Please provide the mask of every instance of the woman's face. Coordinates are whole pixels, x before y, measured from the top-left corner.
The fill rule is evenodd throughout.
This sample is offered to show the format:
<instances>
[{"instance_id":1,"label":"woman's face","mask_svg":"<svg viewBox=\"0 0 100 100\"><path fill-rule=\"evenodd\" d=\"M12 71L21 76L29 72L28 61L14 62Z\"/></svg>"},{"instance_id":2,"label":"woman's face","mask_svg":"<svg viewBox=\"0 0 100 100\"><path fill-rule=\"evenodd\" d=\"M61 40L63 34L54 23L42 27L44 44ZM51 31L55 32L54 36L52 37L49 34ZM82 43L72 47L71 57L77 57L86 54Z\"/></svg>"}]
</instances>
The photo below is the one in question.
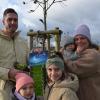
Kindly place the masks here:
<instances>
[{"instance_id":1,"label":"woman's face","mask_svg":"<svg viewBox=\"0 0 100 100\"><path fill-rule=\"evenodd\" d=\"M77 47L78 50L80 50L80 52L88 48L89 46L89 42L87 38L85 36L81 35L77 35L75 38L75 43Z\"/></svg>"},{"instance_id":2,"label":"woman's face","mask_svg":"<svg viewBox=\"0 0 100 100\"><path fill-rule=\"evenodd\" d=\"M48 78L53 82L57 81L58 80L62 77L62 73L63 73L61 69L53 64L51 65L46 69L47 71Z\"/></svg>"},{"instance_id":3,"label":"woman's face","mask_svg":"<svg viewBox=\"0 0 100 100\"><path fill-rule=\"evenodd\" d=\"M31 83L24 85L19 91L19 93L22 95L20 96L24 96L23 97L28 99L32 97L34 92L34 87L32 83Z\"/></svg>"}]
</instances>

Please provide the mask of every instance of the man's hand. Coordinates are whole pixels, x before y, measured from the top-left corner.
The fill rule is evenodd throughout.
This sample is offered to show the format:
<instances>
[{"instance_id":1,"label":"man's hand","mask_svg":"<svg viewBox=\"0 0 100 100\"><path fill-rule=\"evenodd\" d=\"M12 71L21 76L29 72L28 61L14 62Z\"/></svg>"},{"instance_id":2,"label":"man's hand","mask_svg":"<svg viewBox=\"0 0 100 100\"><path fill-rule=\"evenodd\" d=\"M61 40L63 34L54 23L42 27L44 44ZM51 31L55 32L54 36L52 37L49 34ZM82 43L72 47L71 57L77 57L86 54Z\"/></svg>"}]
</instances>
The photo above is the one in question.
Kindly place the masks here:
<instances>
[{"instance_id":1,"label":"man's hand","mask_svg":"<svg viewBox=\"0 0 100 100\"><path fill-rule=\"evenodd\" d=\"M15 77L17 73L19 73L24 72L13 68L11 69L10 70L8 74L9 79L11 80L15 80Z\"/></svg>"}]
</instances>

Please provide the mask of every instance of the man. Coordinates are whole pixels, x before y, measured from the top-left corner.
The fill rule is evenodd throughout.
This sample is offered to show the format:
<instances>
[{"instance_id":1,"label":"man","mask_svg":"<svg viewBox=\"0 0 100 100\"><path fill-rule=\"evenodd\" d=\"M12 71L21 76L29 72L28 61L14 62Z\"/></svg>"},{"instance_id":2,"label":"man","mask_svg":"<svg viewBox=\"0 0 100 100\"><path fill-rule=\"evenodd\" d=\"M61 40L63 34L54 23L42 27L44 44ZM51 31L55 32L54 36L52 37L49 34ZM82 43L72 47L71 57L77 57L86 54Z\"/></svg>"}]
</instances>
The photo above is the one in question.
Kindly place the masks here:
<instances>
[{"instance_id":1,"label":"man","mask_svg":"<svg viewBox=\"0 0 100 100\"><path fill-rule=\"evenodd\" d=\"M15 80L15 75L19 72L21 71L15 69L14 66L14 65L16 62L20 64L27 64L27 59L28 49L27 45L24 40L20 36L19 38L19 33L20 32L16 31L18 27L18 16L17 12L13 9L11 8L9 8L5 10L3 16L3 21L4 27L1 31L0 29L0 91L4 91L3 92L3 95L2 92L0 92L0 94L2 97L5 92L7 95L7 100L10 100L10 96L13 85L14 86L12 81Z\"/></svg>"}]
</instances>

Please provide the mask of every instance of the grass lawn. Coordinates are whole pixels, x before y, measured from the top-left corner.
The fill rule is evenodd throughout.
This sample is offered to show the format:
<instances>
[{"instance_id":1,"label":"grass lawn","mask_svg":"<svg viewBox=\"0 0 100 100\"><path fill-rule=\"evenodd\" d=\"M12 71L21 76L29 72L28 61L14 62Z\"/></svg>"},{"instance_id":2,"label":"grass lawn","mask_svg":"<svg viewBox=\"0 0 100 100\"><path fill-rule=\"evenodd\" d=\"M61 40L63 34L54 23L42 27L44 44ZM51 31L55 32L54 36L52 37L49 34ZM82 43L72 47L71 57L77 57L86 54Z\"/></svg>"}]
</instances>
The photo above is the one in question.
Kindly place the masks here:
<instances>
[{"instance_id":1,"label":"grass lawn","mask_svg":"<svg viewBox=\"0 0 100 100\"><path fill-rule=\"evenodd\" d=\"M32 66L31 75L35 81L35 91L37 96L42 96L43 94L43 73L42 69L43 65L38 65L33 67Z\"/></svg>"}]
</instances>

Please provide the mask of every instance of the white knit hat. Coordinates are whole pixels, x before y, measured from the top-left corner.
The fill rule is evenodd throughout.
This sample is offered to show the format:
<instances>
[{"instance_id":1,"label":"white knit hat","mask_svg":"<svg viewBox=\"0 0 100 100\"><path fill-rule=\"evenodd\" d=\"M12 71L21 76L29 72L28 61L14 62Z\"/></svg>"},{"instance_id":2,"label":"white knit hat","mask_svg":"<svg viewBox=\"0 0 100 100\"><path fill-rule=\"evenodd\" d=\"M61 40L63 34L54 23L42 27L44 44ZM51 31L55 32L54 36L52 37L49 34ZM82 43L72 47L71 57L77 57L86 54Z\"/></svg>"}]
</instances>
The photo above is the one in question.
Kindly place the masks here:
<instances>
[{"instance_id":1,"label":"white knit hat","mask_svg":"<svg viewBox=\"0 0 100 100\"><path fill-rule=\"evenodd\" d=\"M91 39L90 30L88 26L84 24L80 25L76 28L76 29L74 33L74 37L76 37L77 35L81 35L85 36L91 43Z\"/></svg>"}]
</instances>

